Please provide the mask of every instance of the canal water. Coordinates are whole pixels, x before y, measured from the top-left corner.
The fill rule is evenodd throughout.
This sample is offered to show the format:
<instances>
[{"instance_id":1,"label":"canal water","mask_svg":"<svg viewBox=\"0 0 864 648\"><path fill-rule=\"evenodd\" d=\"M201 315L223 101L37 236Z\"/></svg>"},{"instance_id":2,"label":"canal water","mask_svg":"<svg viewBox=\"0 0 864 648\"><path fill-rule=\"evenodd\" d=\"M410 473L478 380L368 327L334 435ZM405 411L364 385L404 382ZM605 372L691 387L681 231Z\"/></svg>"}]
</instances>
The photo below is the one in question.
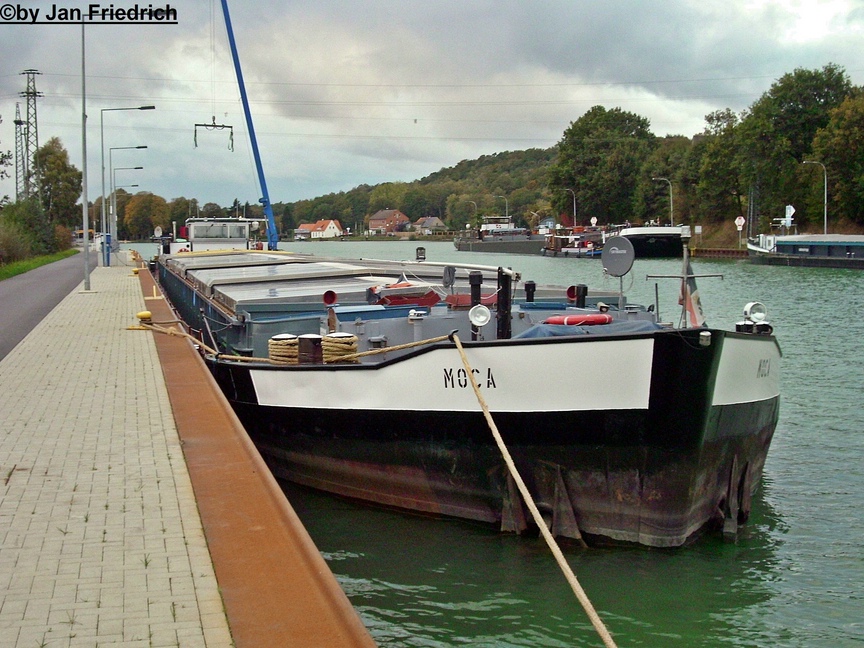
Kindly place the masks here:
<instances>
[{"instance_id":1,"label":"canal water","mask_svg":"<svg viewBox=\"0 0 864 648\"><path fill-rule=\"evenodd\" d=\"M693 260L694 273L723 275L697 280L709 326L731 327L742 318L743 304L753 300L765 303L783 351L780 419L749 522L733 545L717 537L704 537L688 547L671 550L636 548L581 549L565 546L565 556L619 647L709 647L724 646L833 648L864 645L864 415L862 409L864 319L858 311L864 301L864 275L861 271L756 266L743 261ZM389 647L518 647L603 646L541 538L502 535L483 525L417 516L361 505L285 484L287 496L378 644ZM588 284L591 288L619 289L619 279L603 276L600 261L457 252L449 242L282 242L279 249L348 257L414 259L416 246L424 245L428 261L459 261L512 267L539 284ZM670 279L646 279L646 275L680 274L680 260L637 260L622 285L631 302L653 303L657 294L662 319L678 322L678 282ZM536 367L549 375L548 388L565 395L591 379L591 367ZM410 402L411 385L398 386Z\"/></svg>"}]
</instances>

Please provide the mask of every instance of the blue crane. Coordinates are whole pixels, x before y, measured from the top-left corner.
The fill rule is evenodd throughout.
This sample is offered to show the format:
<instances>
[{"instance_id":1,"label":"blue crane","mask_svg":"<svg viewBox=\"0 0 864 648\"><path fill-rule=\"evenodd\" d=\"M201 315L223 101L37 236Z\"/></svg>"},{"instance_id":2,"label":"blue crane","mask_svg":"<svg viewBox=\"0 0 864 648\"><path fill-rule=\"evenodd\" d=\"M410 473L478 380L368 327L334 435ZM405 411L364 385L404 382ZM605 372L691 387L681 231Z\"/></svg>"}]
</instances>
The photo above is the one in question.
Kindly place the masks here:
<instances>
[{"instance_id":1,"label":"blue crane","mask_svg":"<svg viewBox=\"0 0 864 648\"><path fill-rule=\"evenodd\" d=\"M228 7L227 0L221 0L232 56L242 101L245 118L253 152L262 195L258 202L262 203L268 225L267 230L268 250L277 250L279 239L265 178L256 136L252 119L238 54Z\"/></svg>"}]
</instances>

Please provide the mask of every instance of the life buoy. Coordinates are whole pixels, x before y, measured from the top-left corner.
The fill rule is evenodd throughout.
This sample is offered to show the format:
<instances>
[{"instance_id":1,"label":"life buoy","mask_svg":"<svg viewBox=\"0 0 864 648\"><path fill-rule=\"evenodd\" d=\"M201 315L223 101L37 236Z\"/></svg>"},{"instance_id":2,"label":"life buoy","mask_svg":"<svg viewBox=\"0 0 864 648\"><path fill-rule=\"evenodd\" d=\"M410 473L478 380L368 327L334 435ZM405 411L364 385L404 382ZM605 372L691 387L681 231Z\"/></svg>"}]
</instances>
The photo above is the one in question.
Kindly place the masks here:
<instances>
[{"instance_id":1,"label":"life buoy","mask_svg":"<svg viewBox=\"0 0 864 648\"><path fill-rule=\"evenodd\" d=\"M602 325L611 323L614 319L611 315L604 313L586 313L588 314L570 315L559 315L549 317L543 321L544 324L559 325Z\"/></svg>"}]
</instances>

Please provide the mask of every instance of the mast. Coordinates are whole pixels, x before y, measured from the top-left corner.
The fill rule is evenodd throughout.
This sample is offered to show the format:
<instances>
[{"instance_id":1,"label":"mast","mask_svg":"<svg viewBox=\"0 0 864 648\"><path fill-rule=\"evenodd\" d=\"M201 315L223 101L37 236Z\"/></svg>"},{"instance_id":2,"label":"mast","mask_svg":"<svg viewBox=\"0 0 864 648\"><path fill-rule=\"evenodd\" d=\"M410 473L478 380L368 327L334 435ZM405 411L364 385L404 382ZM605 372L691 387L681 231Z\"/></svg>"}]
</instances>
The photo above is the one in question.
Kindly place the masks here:
<instances>
[{"instance_id":1,"label":"mast","mask_svg":"<svg viewBox=\"0 0 864 648\"><path fill-rule=\"evenodd\" d=\"M243 106L245 118L252 146L259 181L263 195L259 200L263 205L268 224L267 234L269 250L277 250L279 238L270 201L251 114L244 82L228 7L227 0L221 0L222 7L227 30L228 38Z\"/></svg>"}]
</instances>

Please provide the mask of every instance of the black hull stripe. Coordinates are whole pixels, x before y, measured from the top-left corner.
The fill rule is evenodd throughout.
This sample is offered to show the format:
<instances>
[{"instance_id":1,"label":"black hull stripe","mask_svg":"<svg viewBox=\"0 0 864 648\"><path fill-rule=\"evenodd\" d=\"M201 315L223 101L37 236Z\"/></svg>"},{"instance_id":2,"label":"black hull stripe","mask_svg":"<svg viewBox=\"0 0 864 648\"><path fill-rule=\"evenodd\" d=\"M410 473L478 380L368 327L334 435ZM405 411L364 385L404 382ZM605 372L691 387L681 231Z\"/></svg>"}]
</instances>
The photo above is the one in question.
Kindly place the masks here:
<instances>
[{"instance_id":1,"label":"black hull stripe","mask_svg":"<svg viewBox=\"0 0 864 648\"><path fill-rule=\"evenodd\" d=\"M730 481L746 482L751 490L758 483L776 422L779 402L772 401L713 409L707 417L708 425L701 433L681 438L653 428L647 412L593 412L590 416L526 415L496 417L496 422L541 510L554 511L563 491L582 532L614 540L657 546L678 546L720 518ZM505 525L510 497L505 468L481 415L366 411L285 410L235 404L236 411L277 476L341 495L402 508L485 521ZM564 486L556 486L559 472ZM739 473L732 477L733 465Z\"/></svg>"}]
</instances>

